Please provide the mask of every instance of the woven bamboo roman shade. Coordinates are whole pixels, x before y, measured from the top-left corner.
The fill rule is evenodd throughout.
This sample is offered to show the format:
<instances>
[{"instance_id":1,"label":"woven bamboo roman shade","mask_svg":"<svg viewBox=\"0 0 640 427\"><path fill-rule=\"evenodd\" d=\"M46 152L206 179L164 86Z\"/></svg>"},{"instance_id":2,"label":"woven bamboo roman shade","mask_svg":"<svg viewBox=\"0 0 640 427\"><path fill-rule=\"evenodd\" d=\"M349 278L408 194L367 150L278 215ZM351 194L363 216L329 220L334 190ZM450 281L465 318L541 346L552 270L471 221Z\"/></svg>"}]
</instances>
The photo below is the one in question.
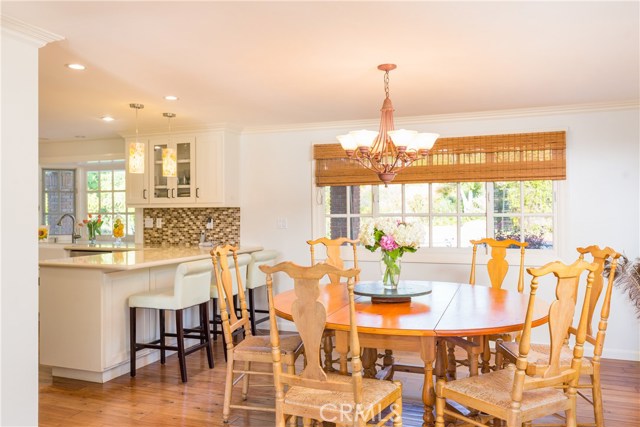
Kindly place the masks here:
<instances>
[{"instance_id":1,"label":"woven bamboo roman shade","mask_svg":"<svg viewBox=\"0 0 640 427\"><path fill-rule=\"evenodd\" d=\"M526 180L559 180L566 179L566 131L550 132L440 138L436 142L428 158L418 161L398 174L392 183L463 182L519 181ZM348 159L340 144L316 144L314 148L314 157L316 168L316 186L327 186L381 184L376 174L364 168L354 161Z\"/></svg>"}]
</instances>

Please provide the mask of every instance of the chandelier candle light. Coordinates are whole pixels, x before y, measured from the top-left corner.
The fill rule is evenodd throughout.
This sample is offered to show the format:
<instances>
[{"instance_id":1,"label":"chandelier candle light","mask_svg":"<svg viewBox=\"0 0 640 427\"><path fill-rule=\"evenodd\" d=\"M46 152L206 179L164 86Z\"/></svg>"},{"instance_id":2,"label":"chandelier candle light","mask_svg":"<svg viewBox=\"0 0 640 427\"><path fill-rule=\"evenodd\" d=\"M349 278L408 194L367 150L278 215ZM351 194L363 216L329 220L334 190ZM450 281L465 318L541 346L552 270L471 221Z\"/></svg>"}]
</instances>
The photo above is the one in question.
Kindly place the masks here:
<instances>
[{"instance_id":1,"label":"chandelier candle light","mask_svg":"<svg viewBox=\"0 0 640 427\"><path fill-rule=\"evenodd\" d=\"M359 130L350 132L336 137L349 158L357 161L364 167L376 173L385 186L392 182L397 174L416 160L426 158L440 134L434 133L420 133L416 131L402 129L394 130L393 107L389 94L389 71L396 69L396 64L382 64L377 68L385 72L384 77L385 98L381 110L381 117L379 131Z\"/></svg>"},{"instance_id":2,"label":"chandelier candle light","mask_svg":"<svg viewBox=\"0 0 640 427\"><path fill-rule=\"evenodd\" d=\"M401 257L406 252L415 252L419 246L421 236L423 235L423 230L419 223L406 224L391 218L377 218L373 221L364 222L359 234L359 240L367 249L374 253L380 247L382 254L382 258L380 264L382 276L382 280L384 287L394 289L398 286L401 268Z\"/></svg>"}]
</instances>

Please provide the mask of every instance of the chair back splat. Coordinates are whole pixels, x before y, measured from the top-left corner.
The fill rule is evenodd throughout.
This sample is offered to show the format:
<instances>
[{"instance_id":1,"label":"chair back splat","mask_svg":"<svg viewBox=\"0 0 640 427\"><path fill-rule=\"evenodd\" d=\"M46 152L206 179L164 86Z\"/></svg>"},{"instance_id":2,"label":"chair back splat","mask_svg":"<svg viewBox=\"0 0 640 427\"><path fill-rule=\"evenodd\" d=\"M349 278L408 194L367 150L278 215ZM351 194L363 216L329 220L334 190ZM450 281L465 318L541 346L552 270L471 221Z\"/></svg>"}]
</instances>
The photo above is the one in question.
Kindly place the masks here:
<instances>
[{"instance_id":1,"label":"chair back splat","mask_svg":"<svg viewBox=\"0 0 640 427\"><path fill-rule=\"evenodd\" d=\"M326 254L325 263L331 265L340 269L344 269L344 262L341 255L341 247L346 243L352 247L353 253L353 268L358 269L357 248L358 240L352 240L345 237L341 237L334 239L329 239L325 237L321 238L307 241L310 247L311 257L311 264L314 265L317 261L315 250L316 245L321 244L325 246ZM339 283L339 275L332 273L328 274L331 283L334 284ZM359 272L355 279L357 283L359 280Z\"/></svg>"},{"instance_id":2,"label":"chair back splat","mask_svg":"<svg viewBox=\"0 0 640 427\"><path fill-rule=\"evenodd\" d=\"M487 268L492 288L501 289L505 277L509 268L509 264L506 259L506 249L512 246L520 247L520 260L519 275L517 287L518 291L522 292L524 288L524 259L525 249L529 244L526 242L520 242L512 239L502 240L496 240L492 238L485 238L478 240L471 240L473 247L473 251L470 277L469 284L475 284L476 278L476 265L477 249L478 245L485 244L491 248L491 258L487 264Z\"/></svg>"}]
</instances>

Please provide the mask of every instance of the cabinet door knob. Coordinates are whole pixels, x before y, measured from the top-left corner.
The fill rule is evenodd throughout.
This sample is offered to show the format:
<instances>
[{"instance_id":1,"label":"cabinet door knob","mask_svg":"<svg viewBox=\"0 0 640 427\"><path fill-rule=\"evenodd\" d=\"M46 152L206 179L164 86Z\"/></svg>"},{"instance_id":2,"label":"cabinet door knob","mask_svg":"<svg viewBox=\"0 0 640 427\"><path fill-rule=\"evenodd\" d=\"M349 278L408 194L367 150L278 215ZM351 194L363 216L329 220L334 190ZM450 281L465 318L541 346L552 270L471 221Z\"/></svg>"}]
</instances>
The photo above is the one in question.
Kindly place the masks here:
<instances>
[{"instance_id":1,"label":"cabinet door knob","mask_svg":"<svg viewBox=\"0 0 640 427\"><path fill-rule=\"evenodd\" d=\"M147 189L143 189L143 199L145 199L146 201L147 197Z\"/></svg>"},{"instance_id":2,"label":"cabinet door knob","mask_svg":"<svg viewBox=\"0 0 640 427\"><path fill-rule=\"evenodd\" d=\"M199 188L196 188L196 198L197 198L201 197L199 195Z\"/></svg>"},{"instance_id":3,"label":"cabinet door knob","mask_svg":"<svg viewBox=\"0 0 640 427\"><path fill-rule=\"evenodd\" d=\"M171 189L172 193L170 194L172 194L172 198L175 198L175 189L173 188Z\"/></svg>"}]
</instances>

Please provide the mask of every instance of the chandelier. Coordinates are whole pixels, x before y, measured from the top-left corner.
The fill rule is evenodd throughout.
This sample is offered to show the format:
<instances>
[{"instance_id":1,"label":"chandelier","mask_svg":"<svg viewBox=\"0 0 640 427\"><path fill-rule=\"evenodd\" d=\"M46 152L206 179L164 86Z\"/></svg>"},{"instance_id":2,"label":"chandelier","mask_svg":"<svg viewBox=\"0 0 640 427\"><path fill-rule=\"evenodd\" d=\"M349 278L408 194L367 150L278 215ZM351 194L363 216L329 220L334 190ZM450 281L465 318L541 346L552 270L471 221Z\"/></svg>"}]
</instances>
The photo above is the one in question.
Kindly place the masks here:
<instances>
[{"instance_id":1,"label":"chandelier","mask_svg":"<svg viewBox=\"0 0 640 427\"><path fill-rule=\"evenodd\" d=\"M389 94L389 71L396 69L396 64L383 64L376 67L380 70L385 72L384 79L385 98L381 110L381 117L379 131L361 130L354 131L336 137L349 158L357 161L364 167L376 173L385 186L392 182L397 174L416 160L426 158L439 135L435 133L420 133L416 131L402 129L394 130L393 107Z\"/></svg>"}]
</instances>

